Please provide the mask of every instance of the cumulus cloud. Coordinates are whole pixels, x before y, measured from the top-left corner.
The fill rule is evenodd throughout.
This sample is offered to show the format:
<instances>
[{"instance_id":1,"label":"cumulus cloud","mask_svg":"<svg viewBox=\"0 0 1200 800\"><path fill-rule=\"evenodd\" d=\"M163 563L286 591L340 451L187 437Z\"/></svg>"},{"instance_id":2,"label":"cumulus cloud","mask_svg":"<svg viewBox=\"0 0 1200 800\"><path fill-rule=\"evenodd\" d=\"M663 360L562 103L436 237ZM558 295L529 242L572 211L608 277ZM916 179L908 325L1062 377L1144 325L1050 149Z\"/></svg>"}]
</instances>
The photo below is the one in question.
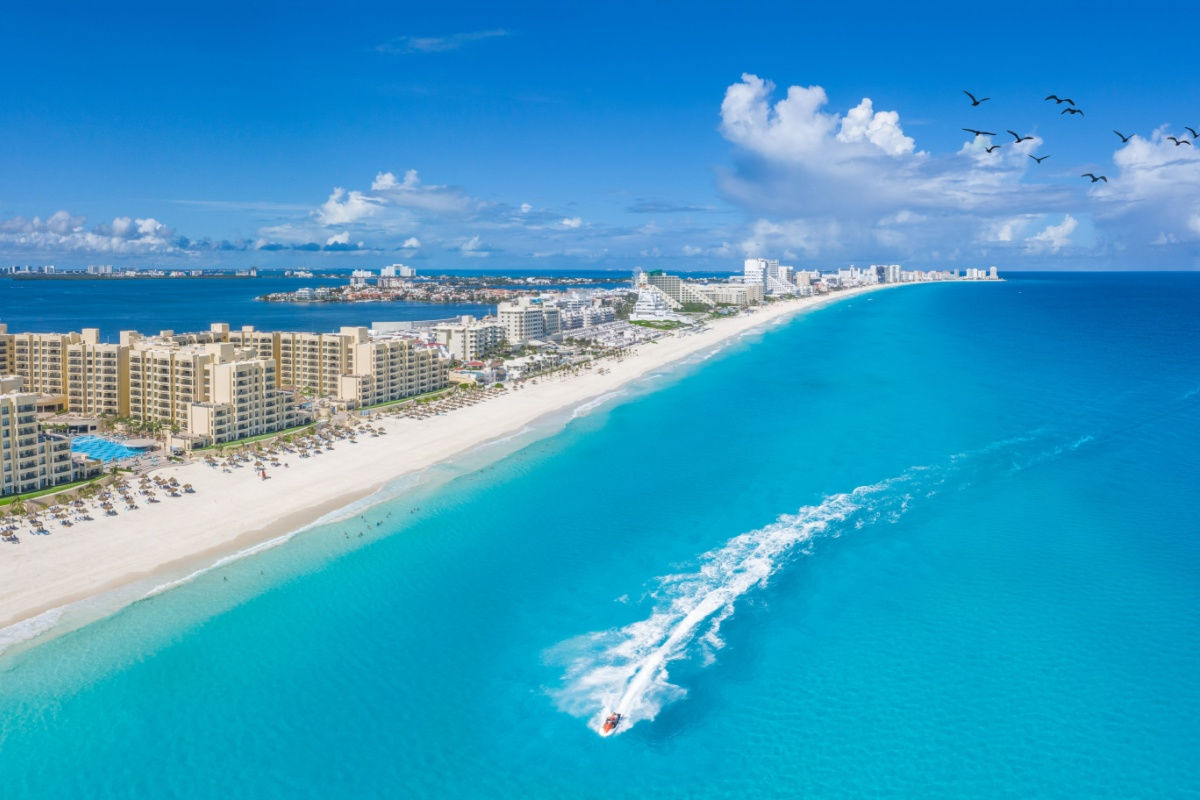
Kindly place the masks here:
<instances>
[{"instance_id":1,"label":"cumulus cloud","mask_svg":"<svg viewBox=\"0 0 1200 800\"><path fill-rule=\"evenodd\" d=\"M1114 153L1115 175L1110 171L1108 183L1096 183L1089 188L1089 195L1096 201L1098 217L1106 222L1114 234L1129 242L1165 245L1194 245L1200 237L1200 154L1194 146L1178 146L1166 139L1167 129L1159 128L1148 139L1135 134Z\"/></svg>"},{"instance_id":2,"label":"cumulus cloud","mask_svg":"<svg viewBox=\"0 0 1200 800\"><path fill-rule=\"evenodd\" d=\"M404 249L416 249L421 247L421 241L416 237L409 237L402 243L401 247Z\"/></svg>"},{"instance_id":3,"label":"cumulus cloud","mask_svg":"<svg viewBox=\"0 0 1200 800\"><path fill-rule=\"evenodd\" d=\"M335 187L330 196L317 212L318 219L325 225L341 225L354 223L376 214L380 211L381 203L379 199L356 190L348 191L341 187Z\"/></svg>"},{"instance_id":4,"label":"cumulus cloud","mask_svg":"<svg viewBox=\"0 0 1200 800\"><path fill-rule=\"evenodd\" d=\"M123 216L114 218L110 224L99 224L88 230L84 216L60 210L44 219L36 216L31 219L18 217L0 222L0 245L12 252L70 252L127 255L180 253L187 242L175 235L168 226L151 217L137 218Z\"/></svg>"},{"instance_id":5,"label":"cumulus cloud","mask_svg":"<svg viewBox=\"0 0 1200 800\"><path fill-rule=\"evenodd\" d=\"M904 134L899 123L899 114L894 111L886 111L874 112L872 100L864 97L859 105L849 111L842 120L836 139L842 142L868 141L888 155L897 156L914 152L915 141Z\"/></svg>"},{"instance_id":6,"label":"cumulus cloud","mask_svg":"<svg viewBox=\"0 0 1200 800\"><path fill-rule=\"evenodd\" d=\"M1049 225L1043 230L1027 239L1028 249L1033 252L1042 252L1046 251L1057 252L1069 243L1071 235L1076 229L1078 225L1077 220L1068 213L1058 225Z\"/></svg>"},{"instance_id":7,"label":"cumulus cloud","mask_svg":"<svg viewBox=\"0 0 1200 800\"><path fill-rule=\"evenodd\" d=\"M326 246L340 244L344 245L349 243L349 232L343 232L329 237L326 241Z\"/></svg>"},{"instance_id":8,"label":"cumulus cloud","mask_svg":"<svg viewBox=\"0 0 1200 800\"><path fill-rule=\"evenodd\" d=\"M721 107L720 133L738 148L734 167L720 171L717 184L729 200L755 215L742 249L767 254L774 246L794 253L837 258L906 257L950 249L947 245L975 242L1016 245L1011 229L1006 232L1003 221L1025 215L1066 213L1080 193L1062 185L1039 184L1026 180L1033 161L1026 156L1042 144L1039 138L987 152L991 137L966 137L958 151L937 157L919 149L914 139L904 132L899 111L877 110L872 98L864 98L842 114L831 110L825 90L819 86L791 86L777 102L773 83L748 73L727 88Z\"/></svg>"},{"instance_id":9,"label":"cumulus cloud","mask_svg":"<svg viewBox=\"0 0 1200 800\"><path fill-rule=\"evenodd\" d=\"M576 229L581 227L583 223L581 217L570 217L568 218L564 218L559 222L564 228L571 229Z\"/></svg>"}]
</instances>

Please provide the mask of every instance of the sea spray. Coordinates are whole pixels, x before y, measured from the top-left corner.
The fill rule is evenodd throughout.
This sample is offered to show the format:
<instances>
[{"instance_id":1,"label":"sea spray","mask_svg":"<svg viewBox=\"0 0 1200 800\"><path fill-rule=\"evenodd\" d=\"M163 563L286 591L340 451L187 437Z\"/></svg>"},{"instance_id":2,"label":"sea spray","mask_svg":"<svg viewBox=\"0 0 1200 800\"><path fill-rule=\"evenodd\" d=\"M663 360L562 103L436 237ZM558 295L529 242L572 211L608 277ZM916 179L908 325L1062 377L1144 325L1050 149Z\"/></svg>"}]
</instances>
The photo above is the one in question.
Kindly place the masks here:
<instances>
[{"instance_id":1,"label":"sea spray","mask_svg":"<svg viewBox=\"0 0 1200 800\"><path fill-rule=\"evenodd\" d=\"M720 635L721 626L734 612L739 598L762 586L797 553L809 554L811 545L817 538L833 538L881 523L896 524L918 499L932 498L951 476L958 476L957 489L971 486L971 474L1014 473L1064 456L1094 440L1091 434L1065 440L1039 429L1028 434L999 440L975 450L955 453L939 466L913 466L893 478L825 497L821 502L781 516L764 527L735 536L720 547L700 555L695 571L659 576L650 595L656 606L648 617L617 629L575 637L550 650L549 659L565 664L563 684L553 692L558 707L570 714L587 719L589 726L599 732L610 712L622 715L621 732L641 721L653 720L664 706L686 696L686 689L671 682L668 666L673 662L696 656L704 667L712 663L724 643Z\"/></svg>"},{"instance_id":2,"label":"sea spray","mask_svg":"<svg viewBox=\"0 0 1200 800\"><path fill-rule=\"evenodd\" d=\"M614 711L623 716L622 729L655 717L664 705L687 694L684 689L669 682L668 664L698 651L708 664L723 645L720 635L721 623L733 614L736 601L752 589L763 586L799 546L819 536L833 535L848 526L875 523L885 512L892 521L906 508L912 493L900 487L917 481L929 471L916 466L896 478L827 497L822 502L781 517L765 527L736 536L720 547L701 556L696 571L660 577L652 594L658 606L649 617L614 631L590 634L563 644L561 653L574 653L569 658L563 687L555 694L560 707L572 714L589 717L591 726L599 730L607 714Z\"/></svg>"}]
</instances>

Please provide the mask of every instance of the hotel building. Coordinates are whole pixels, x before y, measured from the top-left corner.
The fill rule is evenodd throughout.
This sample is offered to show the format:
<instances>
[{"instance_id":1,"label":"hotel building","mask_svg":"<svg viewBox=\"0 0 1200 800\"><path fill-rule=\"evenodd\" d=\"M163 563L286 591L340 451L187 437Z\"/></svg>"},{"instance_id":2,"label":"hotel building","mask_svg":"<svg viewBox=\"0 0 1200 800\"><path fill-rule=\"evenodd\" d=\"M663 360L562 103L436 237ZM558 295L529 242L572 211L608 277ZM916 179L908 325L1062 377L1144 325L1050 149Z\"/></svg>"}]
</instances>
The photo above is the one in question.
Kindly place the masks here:
<instances>
[{"instance_id":1,"label":"hotel building","mask_svg":"<svg viewBox=\"0 0 1200 800\"><path fill-rule=\"evenodd\" d=\"M492 353L504 345L507 340L506 326L495 320L478 320L470 315L461 317L459 322L438 324L433 329L436 340L445 347L453 358L463 362L479 359Z\"/></svg>"},{"instance_id":2,"label":"hotel building","mask_svg":"<svg viewBox=\"0 0 1200 800\"><path fill-rule=\"evenodd\" d=\"M0 495L9 495L35 491L71 481L74 473L69 436L40 432L37 420L37 394L23 391L23 379L17 376L0 377Z\"/></svg>"},{"instance_id":3,"label":"hotel building","mask_svg":"<svg viewBox=\"0 0 1200 800\"><path fill-rule=\"evenodd\" d=\"M543 302L541 298L523 296L514 301L506 301L498 304L497 314L500 324L504 326L508 343L517 344L533 340L550 340L559 338L562 330L560 312L558 308Z\"/></svg>"}]
</instances>

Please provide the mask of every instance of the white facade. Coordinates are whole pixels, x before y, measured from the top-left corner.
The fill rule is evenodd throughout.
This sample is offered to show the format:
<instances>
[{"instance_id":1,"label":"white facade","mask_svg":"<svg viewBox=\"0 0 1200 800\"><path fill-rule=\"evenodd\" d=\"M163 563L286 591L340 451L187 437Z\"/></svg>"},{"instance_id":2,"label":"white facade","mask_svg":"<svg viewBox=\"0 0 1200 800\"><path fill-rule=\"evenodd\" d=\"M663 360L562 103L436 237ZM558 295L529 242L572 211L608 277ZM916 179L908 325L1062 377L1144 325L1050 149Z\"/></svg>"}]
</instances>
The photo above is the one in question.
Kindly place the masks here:
<instances>
[{"instance_id":1,"label":"white facade","mask_svg":"<svg viewBox=\"0 0 1200 800\"><path fill-rule=\"evenodd\" d=\"M672 305L668 296L655 286L643 285L639 287L637 300L630 314L630 321L679 321L685 318L672 310Z\"/></svg>"},{"instance_id":2,"label":"white facade","mask_svg":"<svg viewBox=\"0 0 1200 800\"><path fill-rule=\"evenodd\" d=\"M470 316L465 316L457 323L440 324L434 327L434 333L437 341L446 348L451 356L461 361L476 360L499 349L507 340L507 332L505 326L496 320L478 320Z\"/></svg>"}]
</instances>

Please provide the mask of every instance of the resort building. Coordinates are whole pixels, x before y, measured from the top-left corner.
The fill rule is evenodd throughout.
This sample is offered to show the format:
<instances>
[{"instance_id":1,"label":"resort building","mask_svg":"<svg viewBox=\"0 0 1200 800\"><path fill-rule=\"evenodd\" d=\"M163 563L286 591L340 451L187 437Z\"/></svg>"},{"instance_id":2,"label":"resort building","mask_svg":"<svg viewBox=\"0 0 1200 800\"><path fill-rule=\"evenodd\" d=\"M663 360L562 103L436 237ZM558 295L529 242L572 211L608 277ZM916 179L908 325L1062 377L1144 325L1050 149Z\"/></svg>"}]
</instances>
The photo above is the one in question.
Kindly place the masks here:
<instances>
[{"instance_id":1,"label":"resort building","mask_svg":"<svg viewBox=\"0 0 1200 800\"><path fill-rule=\"evenodd\" d=\"M13 335L8 333L6 324L0 322L0 376L15 375L15 367L13 359L14 347L14 339Z\"/></svg>"},{"instance_id":2,"label":"resort building","mask_svg":"<svg viewBox=\"0 0 1200 800\"><path fill-rule=\"evenodd\" d=\"M67 410L73 413L124 417L129 415L128 363L129 347L123 344L99 343L99 329L86 328L81 332L79 340L66 344L67 396Z\"/></svg>"},{"instance_id":3,"label":"resort building","mask_svg":"<svg viewBox=\"0 0 1200 800\"><path fill-rule=\"evenodd\" d=\"M129 357L129 417L144 422L162 425L175 431L185 431L189 423L189 405L205 401L205 368L218 359L222 344L186 345L151 340L137 343L131 347Z\"/></svg>"},{"instance_id":4,"label":"resort building","mask_svg":"<svg viewBox=\"0 0 1200 800\"><path fill-rule=\"evenodd\" d=\"M696 284L692 286L693 291L705 297L710 305L729 305L744 308L754 305L760 305L764 300L764 291L762 285L752 284L726 283L709 283L707 284Z\"/></svg>"},{"instance_id":5,"label":"resort building","mask_svg":"<svg viewBox=\"0 0 1200 800\"><path fill-rule=\"evenodd\" d=\"M279 334L278 378L280 387L292 389L306 396L334 396L338 394L341 377L350 373L349 362L349 337L336 333L318 333L284 332Z\"/></svg>"},{"instance_id":6,"label":"resort building","mask_svg":"<svg viewBox=\"0 0 1200 800\"><path fill-rule=\"evenodd\" d=\"M40 432L36 415L37 395L23 390L24 380L18 376L0 376L0 496L31 492L72 481L74 473L69 436Z\"/></svg>"},{"instance_id":7,"label":"resort building","mask_svg":"<svg viewBox=\"0 0 1200 800\"><path fill-rule=\"evenodd\" d=\"M743 282L747 284L762 286L765 295L771 296L796 294L796 286L792 279L795 272L793 267L781 266L777 260L760 258L749 258L744 260Z\"/></svg>"},{"instance_id":8,"label":"resort building","mask_svg":"<svg viewBox=\"0 0 1200 800\"><path fill-rule=\"evenodd\" d=\"M637 299L629 317L630 321L683 321L684 317L673 310L673 301L660 289L654 286L642 283L638 288Z\"/></svg>"},{"instance_id":9,"label":"resort building","mask_svg":"<svg viewBox=\"0 0 1200 800\"><path fill-rule=\"evenodd\" d=\"M514 301L506 301L498 304L497 314L500 324L504 326L507 340L511 344L518 344L534 340L553 340L559 338L562 330L560 309L537 298L523 296Z\"/></svg>"},{"instance_id":10,"label":"resort building","mask_svg":"<svg viewBox=\"0 0 1200 800\"><path fill-rule=\"evenodd\" d=\"M306 417L296 410L292 393L276 388L276 367L273 359L253 357L253 350L234 351L234 344L220 345L220 359L205 365L206 400L188 404L187 433L196 440L193 445L219 444L282 430L302 423Z\"/></svg>"},{"instance_id":11,"label":"resort building","mask_svg":"<svg viewBox=\"0 0 1200 800\"><path fill-rule=\"evenodd\" d=\"M686 282L676 276L668 275L660 271L642 272L645 283L659 289L680 307L690 304L695 304L707 307L713 305L712 301L702 293L697 290L698 284Z\"/></svg>"},{"instance_id":12,"label":"resort building","mask_svg":"<svg viewBox=\"0 0 1200 800\"><path fill-rule=\"evenodd\" d=\"M393 401L443 388L448 385L449 360L439 345L429 345L407 336L394 334L373 334L365 327L343 327L338 335L346 339L348 352L347 373L339 377L335 399L352 407L370 406Z\"/></svg>"},{"instance_id":13,"label":"resort building","mask_svg":"<svg viewBox=\"0 0 1200 800\"><path fill-rule=\"evenodd\" d=\"M24 391L66 402L66 355L67 345L80 341L80 333L22 333L12 335L12 361L13 373L24 378Z\"/></svg>"},{"instance_id":14,"label":"resort building","mask_svg":"<svg viewBox=\"0 0 1200 800\"><path fill-rule=\"evenodd\" d=\"M443 323L436 325L433 329L437 342L446 347L451 357L461 362L479 359L494 353L503 346L507 340L507 332L505 326L493 318L479 320L467 314L457 322Z\"/></svg>"}]
</instances>

